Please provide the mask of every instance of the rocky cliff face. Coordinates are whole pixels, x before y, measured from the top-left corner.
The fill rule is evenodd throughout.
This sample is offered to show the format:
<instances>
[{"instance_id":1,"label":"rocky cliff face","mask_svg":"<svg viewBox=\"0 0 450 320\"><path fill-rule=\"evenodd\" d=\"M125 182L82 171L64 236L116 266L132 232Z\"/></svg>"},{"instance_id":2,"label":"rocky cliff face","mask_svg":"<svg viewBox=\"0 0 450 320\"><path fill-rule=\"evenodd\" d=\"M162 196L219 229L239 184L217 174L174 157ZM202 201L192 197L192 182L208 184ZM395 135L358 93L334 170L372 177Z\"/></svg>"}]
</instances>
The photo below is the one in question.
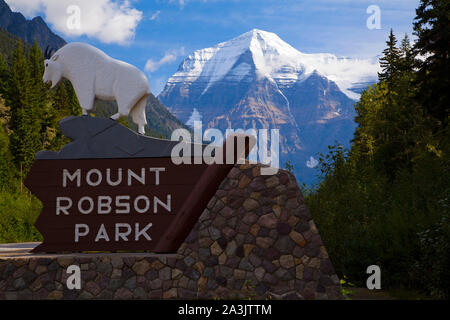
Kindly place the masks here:
<instances>
[{"instance_id":1,"label":"rocky cliff face","mask_svg":"<svg viewBox=\"0 0 450 320\"><path fill-rule=\"evenodd\" d=\"M180 119L185 122L191 117L194 107L202 117L203 125L224 130L228 128L280 129L281 168L287 160L294 164L297 177L304 182L314 182L315 171L307 166L308 159L320 152L326 152L328 146L338 142L348 147L355 127L353 120L355 113L353 106L359 96L356 91L376 77L377 65L370 61L341 58L328 54L306 54L298 51L272 33L255 29L229 41L221 43L214 47L196 51L184 60L175 74L169 79L165 88L158 98ZM353 70L359 67L359 73Z\"/></svg>"},{"instance_id":2,"label":"rocky cliff face","mask_svg":"<svg viewBox=\"0 0 450 320\"><path fill-rule=\"evenodd\" d=\"M60 48L66 43L63 39L52 32L42 18L38 16L28 21L20 12L12 12L11 10L4 0L0 0L0 27L12 34L31 44L32 44L35 39L40 47L43 51L48 45L56 49Z\"/></svg>"}]
</instances>

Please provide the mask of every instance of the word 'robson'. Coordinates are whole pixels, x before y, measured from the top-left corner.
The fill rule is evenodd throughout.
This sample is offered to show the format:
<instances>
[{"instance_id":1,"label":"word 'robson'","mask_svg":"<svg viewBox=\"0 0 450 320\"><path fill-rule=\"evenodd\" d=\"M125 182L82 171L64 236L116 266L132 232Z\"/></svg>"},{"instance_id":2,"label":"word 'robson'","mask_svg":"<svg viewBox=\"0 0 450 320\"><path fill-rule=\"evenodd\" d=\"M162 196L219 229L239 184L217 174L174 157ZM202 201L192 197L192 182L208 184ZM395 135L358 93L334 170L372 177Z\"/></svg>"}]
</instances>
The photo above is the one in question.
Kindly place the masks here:
<instances>
[{"instance_id":1,"label":"word 'robson'","mask_svg":"<svg viewBox=\"0 0 450 320\"><path fill-rule=\"evenodd\" d=\"M108 196L98 196L95 202L93 197L85 196L79 199L75 207L80 213L85 215L93 213L102 214L108 214L112 213L119 214L130 214L132 208L136 213L147 213L151 211L156 214L158 211L158 206L163 207L167 212L171 213L171 196L169 193L166 197L166 202L161 201L158 197L154 196L153 199L153 211L152 208L150 198L144 195L140 195L131 200L130 195L119 195L114 197ZM64 214L65 215L69 215L69 211L73 206L73 200L69 197L60 196L56 198L56 215Z\"/></svg>"}]
</instances>

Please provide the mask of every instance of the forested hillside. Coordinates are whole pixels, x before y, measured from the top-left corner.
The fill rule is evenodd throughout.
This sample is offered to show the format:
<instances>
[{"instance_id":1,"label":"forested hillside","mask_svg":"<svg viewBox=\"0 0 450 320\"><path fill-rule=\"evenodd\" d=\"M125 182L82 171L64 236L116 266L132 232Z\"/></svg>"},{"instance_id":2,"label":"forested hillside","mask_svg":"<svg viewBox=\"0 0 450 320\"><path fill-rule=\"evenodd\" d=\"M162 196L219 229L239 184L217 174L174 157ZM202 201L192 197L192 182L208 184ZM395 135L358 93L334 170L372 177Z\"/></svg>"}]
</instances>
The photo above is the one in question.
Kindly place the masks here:
<instances>
[{"instance_id":1,"label":"forested hillside","mask_svg":"<svg viewBox=\"0 0 450 320\"><path fill-rule=\"evenodd\" d=\"M146 112L147 118L146 135L154 137L170 139L172 131L178 128L186 128L186 126L173 115L169 111L157 98L151 93L147 101ZM96 100L95 105L95 109L92 114L95 116L104 117L109 117L117 112L117 102L103 101ZM126 118L120 119L120 122L135 131L137 131L137 125L132 122L131 115Z\"/></svg>"},{"instance_id":2,"label":"forested hillside","mask_svg":"<svg viewBox=\"0 0 450 320\"><path fill-rule=\"evenodd\" d=\"M450 197L450 134L449 130L450 72L449 50L450 38L450 1L422 0L414 24L415 35L419 38L412 47L406 35L399 43L392 30L381 61L382 69L378 83L365 90L356 106L358 126L350 150L343 150L341 146L330 147L330 153L321 157L321 182L316 189L307 191L307 202L339 276L345 276L353 282L365 286L366 268L373 264L381 266L383 287L400 287L417 289L435 297L448 298L450 287Z\"/></svg>"},{"instance_id":3,"label":"forested hillside","mask_svg":"<svg viewBox=\"0 0 450 320\"><path fill-rule=\"evenodd\" d=\"M3 57L5 59L10 56L11 56L13 51L16 46L17 41L19 41L19 38L11 34L4 30L4 29L0 28L0 53Z\"/></svg>"}]
</instances>

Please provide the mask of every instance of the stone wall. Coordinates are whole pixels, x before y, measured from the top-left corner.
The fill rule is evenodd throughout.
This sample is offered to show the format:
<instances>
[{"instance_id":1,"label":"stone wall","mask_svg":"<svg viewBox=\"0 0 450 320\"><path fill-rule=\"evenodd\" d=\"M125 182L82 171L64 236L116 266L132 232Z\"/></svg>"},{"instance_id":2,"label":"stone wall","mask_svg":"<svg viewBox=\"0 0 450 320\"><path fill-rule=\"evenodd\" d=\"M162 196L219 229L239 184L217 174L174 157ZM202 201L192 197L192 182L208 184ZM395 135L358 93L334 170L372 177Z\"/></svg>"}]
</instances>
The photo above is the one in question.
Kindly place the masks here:
<instances>
[{"instance_id":1,"label":"stone wall","mask_svg":"<svg viewBox=\"0 0 450 320\"><path fill-rule=\"evenodd\" d=\"M340 299L340 285L318 231L307 208L294 176L289 172L281 170L275 176L260 176L260 165L246 164L234 167L211 200L194 228L176 254L165 255L146 253L119 253L52 255L20 255L13 257L0 257L0 299L154 299L159 298L210 299L214 298L291 299ZM82 286L80 290L69 290L66 286L66 267L73 264L79 265L81 269Z\"/></svg>"}]
</instances>

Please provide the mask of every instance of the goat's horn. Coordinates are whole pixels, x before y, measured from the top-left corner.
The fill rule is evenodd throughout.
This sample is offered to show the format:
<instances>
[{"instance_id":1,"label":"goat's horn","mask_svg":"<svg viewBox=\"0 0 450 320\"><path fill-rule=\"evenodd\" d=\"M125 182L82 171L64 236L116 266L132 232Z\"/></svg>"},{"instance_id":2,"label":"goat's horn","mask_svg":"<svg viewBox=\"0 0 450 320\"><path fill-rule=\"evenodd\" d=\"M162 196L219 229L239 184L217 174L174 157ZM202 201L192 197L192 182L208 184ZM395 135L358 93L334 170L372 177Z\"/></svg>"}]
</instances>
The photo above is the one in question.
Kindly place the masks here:
<instances>
[{"instance_id":1,"label":"goat's horn","mask_svg":"<svg viewBox=\"0 0 450 320\"><path fill-rule=\"evenodd\" d=\"M49 48L49 45L48 45L45 50L44 53L44 57L45 59L49 59L49 50L48 52Z\"/></svg>"}]
</instances>

